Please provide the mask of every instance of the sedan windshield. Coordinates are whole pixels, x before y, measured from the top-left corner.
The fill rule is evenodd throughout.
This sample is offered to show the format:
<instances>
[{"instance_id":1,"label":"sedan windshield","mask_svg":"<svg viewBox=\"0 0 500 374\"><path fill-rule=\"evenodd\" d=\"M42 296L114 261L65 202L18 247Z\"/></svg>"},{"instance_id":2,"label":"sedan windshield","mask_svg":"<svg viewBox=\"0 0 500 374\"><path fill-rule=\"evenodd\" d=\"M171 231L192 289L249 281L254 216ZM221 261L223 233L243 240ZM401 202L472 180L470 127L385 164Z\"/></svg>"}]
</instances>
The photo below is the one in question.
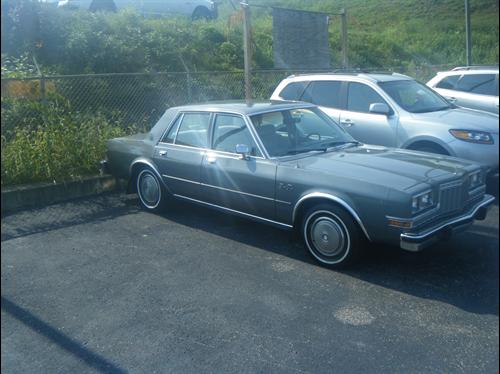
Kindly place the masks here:
<instances>
[{"instance_id":1,"label":"sedan windshield","mask_svg":"<svg viewBox=\"0 0 500 374\"><path fill-rule=\"evenodd\" d=\"M449 102L448 102L438 94L426 86L418 82L411 80L400 80L398 81L380 82L379 85L400 107L409 112L414 113L421 113L438 111L452 108Z\"/></svg>"},{"instance_id":2,"label":"sedan windshield","mask_svg":"<svg viewBox=\"0 0 500 374\"><path fill-rule=\"evenodd\" d=\"M331 148L357 143L351 136L317 108L304 108L272 112L251 116L252 123L268 153L272 157L277 157L315 151L326 151Z\"/></svg>"}]
</instances>

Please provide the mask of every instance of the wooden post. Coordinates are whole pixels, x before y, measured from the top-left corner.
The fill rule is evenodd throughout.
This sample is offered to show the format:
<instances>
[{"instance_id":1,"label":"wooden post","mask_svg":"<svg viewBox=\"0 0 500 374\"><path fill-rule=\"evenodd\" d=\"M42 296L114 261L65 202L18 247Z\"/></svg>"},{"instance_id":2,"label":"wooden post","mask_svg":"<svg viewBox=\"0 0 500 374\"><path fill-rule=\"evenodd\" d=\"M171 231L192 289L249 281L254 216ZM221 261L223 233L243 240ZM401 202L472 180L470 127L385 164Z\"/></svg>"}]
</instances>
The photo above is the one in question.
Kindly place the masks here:
<instances>
[{"instance_id":1,"label":"wooden post","mask_svg":"<svg viewBox=\"0 0 500 374\"><path fill-rule=\"evenodd\" d=\"M347 27L347 13L346 9L342 9L341 12L341 19L342 37L341 35L342 41L342 65L343 69L348 69L349 65L348 58L348 48Z\"/></svg>"},{"instance_id":2,"label":"wooden post","mask_svg":"<svg viewBox=\"0 0 500 374\"><path fill-rule=\"evenodd\" d=\"M466 54L467 66L471 66L472 64L472 56L471 52L472 48L471 27L470 12L469 0L465 0L465 12L466 22L465 26L466 34Z\"/></svg>"},{"instance_id":3,"label":"wooden post","mask_svg":"<svg viewBox=\"0 0 500 374\"><path fill-rule=\"evenodd\" d=\"M251 72L251 62L252 58L251 43L251 18L249 5L247 0L246 2L242 2L241 6L243 10L244 25L244 58L245 80L245 98L248 104L252 102L252 95Z\"/></svg>"}]
</instances>

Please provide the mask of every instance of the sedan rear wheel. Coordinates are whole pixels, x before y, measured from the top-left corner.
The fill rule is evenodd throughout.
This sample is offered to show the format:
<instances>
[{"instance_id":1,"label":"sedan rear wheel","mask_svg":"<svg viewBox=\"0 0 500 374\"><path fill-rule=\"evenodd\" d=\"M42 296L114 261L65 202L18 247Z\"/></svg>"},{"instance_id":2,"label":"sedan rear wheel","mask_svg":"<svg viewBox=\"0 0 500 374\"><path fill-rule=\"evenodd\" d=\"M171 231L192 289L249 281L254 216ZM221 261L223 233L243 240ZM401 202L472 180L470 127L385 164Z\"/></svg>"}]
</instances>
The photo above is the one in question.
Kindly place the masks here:
<instances>
[{"instance_id":1,"label":"sedan rear wheel","mask_svg":"<svg viewBox=\"0 0 500 374\"><path fill-rule=\"evenodd\" d=\"M155 212L161 211L163 209L165 201L165 191L157 175L149 168L144 168L139 173L136 180L137 186L137 191L141 205L145 210Z\"/></svg>"},{"instance_id":2,"label":"sedan rear wheel","mask_svg":"<svg viewBox=\"0 0 500 374\"><path fill-rule=\"evenodd\" d=\"M332 204L321 204L308 210L304 216L302 227L302 233L303 239L308 250L317 260L326 265L337 268L345 266L352 263L359 258L362 250L362 235L357 224L348 213L339 207Z\"/></svg>"}]
</instances>

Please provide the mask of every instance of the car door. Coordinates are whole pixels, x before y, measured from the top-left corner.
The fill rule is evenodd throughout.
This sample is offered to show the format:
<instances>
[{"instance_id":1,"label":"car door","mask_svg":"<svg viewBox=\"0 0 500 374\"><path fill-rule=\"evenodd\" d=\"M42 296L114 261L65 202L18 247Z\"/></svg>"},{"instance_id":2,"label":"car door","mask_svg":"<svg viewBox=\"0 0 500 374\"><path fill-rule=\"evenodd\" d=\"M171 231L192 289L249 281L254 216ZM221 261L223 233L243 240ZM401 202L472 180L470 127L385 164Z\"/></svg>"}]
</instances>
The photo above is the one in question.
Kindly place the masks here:
<instances>
[{"instance_id":1,"label":"car door","mask_svg":"<svg viewBox=\"0 0 500 374\"><path fill-rule=\"evenodd\" d=\"M337 123L339 123L341 108L341 90L343 82L341 81L313 81L308 85L303 94L301 100L312 103L320 107L323 112L324 112Z\"/></svg>"},{"instance_id":2,"label":"car door","mask_svg":"<svg viewBox=\"0 0 500 374\"><path fill-rule=\"evenodd\" d=\"M498 75L492 74L464 74L459 80L456 86L456 91L455 95L456 99L455 103L460 106L480 110L498 113Z\"/></svg>"},{"instance_id":3,"label":"car door","mask_svg":"<svg viewBox=\"0 0 500 374\"><path fill-rule=\"evenodd\" d=\"M212 133L212 148L203 159L201 175L203 201L219 206L252 215L268 219L273 219L275 214L275 185L276 163L264 158L244 118L238 115L220 113L215 116ZM251 151L247 158L242 158L235 150L237 144L246 144Z\"/></svg>"},{"instance_id":4,"label":"car door","mask_svg":"<svg viewBox=\"0 0 500 374\"><path fill-rule=\"evenodd\" d=\"M188 112L180 114L174 123L164 135L161 140L155 148L154 156L154 160L166 184L174 195L178 195L195 199L201 199L201 182L200 177L202 161L208 146L208 137L211 117L211 113L203 113Z\"/></svg>"},{"instance_id":5,"label":"car door","mask_svg":"<svg viewBox=\"0 0 500 374\"><path fill-rule=\"evenodd\" d=\"M363 143L381 145L391 147L395 147L397 142L397 132L399 120L392 108L393 113L389 115L370 113L369 109L371 104L378 103L382 103L392 107L373 88L363 83L355 82L349 82L347 89L347 101L346 110L341 111L340 116L340 124L357 140Z\"/></svg>"}]
</instances>

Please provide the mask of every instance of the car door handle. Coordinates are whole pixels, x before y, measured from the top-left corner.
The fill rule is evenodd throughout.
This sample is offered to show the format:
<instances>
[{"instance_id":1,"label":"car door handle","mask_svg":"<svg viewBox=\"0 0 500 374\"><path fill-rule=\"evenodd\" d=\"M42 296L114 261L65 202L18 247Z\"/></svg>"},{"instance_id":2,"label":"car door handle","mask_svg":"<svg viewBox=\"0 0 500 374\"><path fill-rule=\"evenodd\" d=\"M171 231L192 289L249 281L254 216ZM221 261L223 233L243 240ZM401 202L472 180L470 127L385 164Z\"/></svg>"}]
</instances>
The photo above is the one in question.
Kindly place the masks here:
<instances>
[{"instance_id":1,"label":"car door handle","mask_svg":"<svg viewBox=\"0 0 500 374\"><path fill-rule=\"evenodd\" d=\"M350 127L355 125L355 124L352 120L348 119L344 120L343 120L339 123L345 127Z\"/></svg>"},{"instance_id":2,"label":"car door handle","mask_svg":"<svg viewBox=\"0 0 500 374\"><path fill-rule=\"evenodd\" d=\"M206 154L206 159L208 163L213 164L215 163L217 159L215 155L213 154Z\"/></svg>"},{"instance_id":3,"label":"car door handle","mask_svg":"<svg viewBox=\"0 0 500 374\"><path fill-rule=\"evenodd\" d=\"M159 155L163 157L167 155L167 151L165 150L160 150L159 153Z\"/></svg>"}]
</instances>

